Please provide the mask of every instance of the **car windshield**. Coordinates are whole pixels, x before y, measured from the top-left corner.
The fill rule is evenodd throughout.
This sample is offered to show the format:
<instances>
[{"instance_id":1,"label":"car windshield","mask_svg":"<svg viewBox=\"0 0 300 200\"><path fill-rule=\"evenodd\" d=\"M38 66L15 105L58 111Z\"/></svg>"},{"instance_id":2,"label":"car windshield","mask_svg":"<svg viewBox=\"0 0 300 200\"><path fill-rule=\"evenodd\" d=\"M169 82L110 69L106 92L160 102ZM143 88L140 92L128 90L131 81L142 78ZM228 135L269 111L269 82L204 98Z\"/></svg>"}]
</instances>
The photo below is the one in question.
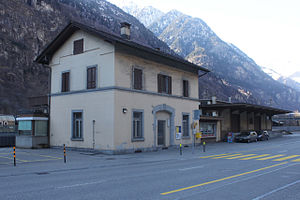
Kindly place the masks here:
<instances>
[{"instance_id":1,"label":"car windshield","mask_svg":"<svg viewBox=\"0 0 300 200\"><path fill-rule=\"evenodd\" d=\"M240 136L248 136L249 134L249 132L241 132Z\"/></svg>"}]
</instances>

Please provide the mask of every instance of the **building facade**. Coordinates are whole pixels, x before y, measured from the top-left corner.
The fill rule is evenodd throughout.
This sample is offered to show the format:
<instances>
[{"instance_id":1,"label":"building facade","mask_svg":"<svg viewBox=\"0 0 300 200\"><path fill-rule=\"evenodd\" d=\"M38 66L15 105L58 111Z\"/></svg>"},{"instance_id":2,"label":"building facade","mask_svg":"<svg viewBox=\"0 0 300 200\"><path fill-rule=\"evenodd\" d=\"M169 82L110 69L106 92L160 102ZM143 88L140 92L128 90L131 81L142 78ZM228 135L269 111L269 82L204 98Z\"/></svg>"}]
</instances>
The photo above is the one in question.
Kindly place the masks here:
<instances>
[{"instance_id":1,"label":"building facade","mask_svg":"<svg viewBox=\"0 0 300 200\"><path fill-rule=\"evenodd\" d=\"M265 130L272 131L272 117L277 114L289 113L291 111L270 107L250 104L242 103L234 103L221 101L217 101L214 96L211 100L201 100L200 103L199 108L202 112L199 123L200 123L200 129L203 133L203 139L210 140L222 141L226 141L228 133L236 134L245 131L256 131Z\"/></svg>"},{"instance_id":2,"label":"building facade","mask_svg":"<svg viewBox=\"0 0 300 200\"><path fill-rule=\"evenodd\" d=\"M126 31L122 31L127 37L119 37L108 34L77 23L71 23L62 32L44 51L37 59L37 62L48 65L51 70L50 132L50 146L61 146L65 144L69 147L97 149L109 153L117 153L150 150L176 145L180 143L187 144L192 143L192 135L191 124L193 120L193 110L198 109L199 102L198 97L198 71L209 71L180 59L130 41L130 25L125 24ZM176 139L176 126L181 126L182 139Z\"/></svg>"}]
</instances>

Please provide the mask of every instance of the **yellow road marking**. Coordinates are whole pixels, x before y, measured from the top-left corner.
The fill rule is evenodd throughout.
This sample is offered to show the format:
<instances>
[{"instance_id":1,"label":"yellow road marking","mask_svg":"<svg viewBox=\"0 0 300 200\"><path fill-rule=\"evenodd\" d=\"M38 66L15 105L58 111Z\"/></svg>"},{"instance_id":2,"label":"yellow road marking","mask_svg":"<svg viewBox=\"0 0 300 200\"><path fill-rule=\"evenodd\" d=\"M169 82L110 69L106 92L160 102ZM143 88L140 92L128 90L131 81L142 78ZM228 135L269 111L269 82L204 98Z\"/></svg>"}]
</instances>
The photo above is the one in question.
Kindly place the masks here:
<instances>
[{"instance_id":1,"label":"yellow road marking","mask_svg":"<svg viewBox=\"0 0 300 200\"><path fill-rule=\"evenodd\" d=\"M200 158L208 158L217 156L221 156L230 154L231 153L227 153L223 154L220 154L207 156L199 157Z\"/></svg>"},{"instance_id":2,"label":"yellow road marking","mask_svg":"<svg viewBox=\"0 0 300 200\"><path fill-rule=\"evenodd\" d=\"M52 156L40 154L34 153L24 152L22 152L30 155L34 155L44 157L48 157L52 158L61 159L58 157Z\"/></svg>"},{"instance_id":3,"label":"yellow road marking","mask_svg":"<svg viewBox=\"0 0 300 200\"><path fill-rule=\"evenodd\" d=\"M5 158L11 160L13 160L13 157L0 156L0 158ZM26 162L26 160L23 160L16 158L17 161Z\"/></svg>"},{"instance_id":4,"label":"yellow road marking","mask_svg":"<svg viewBox=\"0 0 300 200\"><path fill-rule=\"evenodd\" d=\"M217 157L213 157L212 159L226 158L228 157L241 155L243 154L232 154L230 155L223 156Z\"/></svg>"},{"instance_id":5,"label":"yellow road marking","mask_svg":"<svg viewBox=\"0 0 300 200\"><path fill-rule=\"evenodd\" d=\"M257 158L268 156L271 154L263 154L261 155L250 157L239 159L242 160L248 160L252 159Z\"/></svg>"},{"instance_id":6,"label":"yellow road marking","mask_svg":"<svg viewBox=\"0 0 300 200\"><path fill-rule=\"evenodd\" d=\"M276 155L263 158L257 159L255 160L266 160L279 157L284 156L284 154L278 154L280 155Z\"/></svg>"},{"instance_id":7,"label":"yellow road marking","mask_svg":"<svg viewBox=\"0 0 300 200\"><path fill-rule=\"evenodd\" d=\"M54 160L58 160L63 158L55 158L53 159L46 159L34 160L30 160L26 161L27 163L32 162L40 162Z\"/></svg>"},{"instance_id":8,"label":"yellow road marking","mask_svg":"<svg viewBox=\"0 0 300 200\"><path fill-rule=\"evenodd\" d=\"M299 157L300 155L293 155L289 156L277 159L273 160L274 161L280 161L287 160L292 158Z\"/></svg>"},{"instance_id":9,"label":"yellow road marking","mask_svg":"<svg viewBox=\"0 0 300 200\"><path fill-rule=\"evenodd\" d=\"M275 167L281 165L289 163L287 162L283 162L278 164L273 165L258 169L252 171L246 172L223 178L199 184L187 187L174 190L162 193L161 194L161 195L165 195L174 193L190 189L206 185L214 183L219 182L230 179L245 175L253 173L264 170Z\"/></svg>"},{"instance_id":10,"label":"yellow road marking","mask_svg":"<svg viewBox=\"0 0 300 200\"><path fill-rule=\"evenodd\" d=\"M251 156L257 155L255 154L248 154L246 155L242 155L233 157L225 158L226 159L234 159L246 157Z\"/></svg>"},{"instance_id":11,"label":"yellow road marking","mask_svg":"<svg viewBox=\"0 0 300 200\"><path fill-rule=\"evenodd\" d=\"M46 157L58 159L62 159L63 158L51 156L45 155L38 155L42 157Z\"/></svg>"},{"instance_id":12,"label":"yellow road marking","mask_svg":"<svg viewBox=\"0 0 300 200\"><path fill-rule=\"evenodd\" d=\"M292 162L300 162L300 159L294 159L296 160L292 160Z\"/></svg>"}]
</instances>

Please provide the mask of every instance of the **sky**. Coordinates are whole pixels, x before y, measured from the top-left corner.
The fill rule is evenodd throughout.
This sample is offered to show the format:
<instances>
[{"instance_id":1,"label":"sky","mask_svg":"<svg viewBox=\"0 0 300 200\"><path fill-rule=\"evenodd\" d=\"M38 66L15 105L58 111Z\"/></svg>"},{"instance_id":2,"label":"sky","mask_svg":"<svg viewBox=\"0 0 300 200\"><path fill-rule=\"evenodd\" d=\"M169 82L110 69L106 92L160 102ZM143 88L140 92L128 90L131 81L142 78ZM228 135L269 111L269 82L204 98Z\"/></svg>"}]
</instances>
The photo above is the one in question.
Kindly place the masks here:
<instances>
[{"instance_id":1,"label":"sky","mask_svg":"<svg viewBox=\"0 0 300 200\"><path fill-rule=\"evenodd\" d=\"M259 65L272 69L286 77L300 70L300 0L130 0L143 7L150 5L166 13L171 10L175 9L190 16L200 18L205 21L210 28L224 41L235 45L250 57ZM116 5L120 6L122 0L107 0Z\"/></svg>"}]
</instances>

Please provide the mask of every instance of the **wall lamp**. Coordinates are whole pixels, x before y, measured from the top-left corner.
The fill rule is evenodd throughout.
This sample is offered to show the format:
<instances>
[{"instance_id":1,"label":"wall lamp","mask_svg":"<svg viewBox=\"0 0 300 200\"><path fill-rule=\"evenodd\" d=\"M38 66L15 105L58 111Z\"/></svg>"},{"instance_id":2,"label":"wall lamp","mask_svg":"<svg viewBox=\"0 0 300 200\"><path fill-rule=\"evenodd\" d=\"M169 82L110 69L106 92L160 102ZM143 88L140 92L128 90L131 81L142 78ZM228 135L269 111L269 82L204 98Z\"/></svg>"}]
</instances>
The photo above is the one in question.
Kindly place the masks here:
<instances>
[{"instance_id":1,"label":"wall lamp","mask_svg":"<svg viewBox=\"0 0 300 200\"><path fill-rule=\"evenodd\" d=\"M127 108L123 108L122 111L125 115L127 112Z\"/></svg>"}]
</instances>

